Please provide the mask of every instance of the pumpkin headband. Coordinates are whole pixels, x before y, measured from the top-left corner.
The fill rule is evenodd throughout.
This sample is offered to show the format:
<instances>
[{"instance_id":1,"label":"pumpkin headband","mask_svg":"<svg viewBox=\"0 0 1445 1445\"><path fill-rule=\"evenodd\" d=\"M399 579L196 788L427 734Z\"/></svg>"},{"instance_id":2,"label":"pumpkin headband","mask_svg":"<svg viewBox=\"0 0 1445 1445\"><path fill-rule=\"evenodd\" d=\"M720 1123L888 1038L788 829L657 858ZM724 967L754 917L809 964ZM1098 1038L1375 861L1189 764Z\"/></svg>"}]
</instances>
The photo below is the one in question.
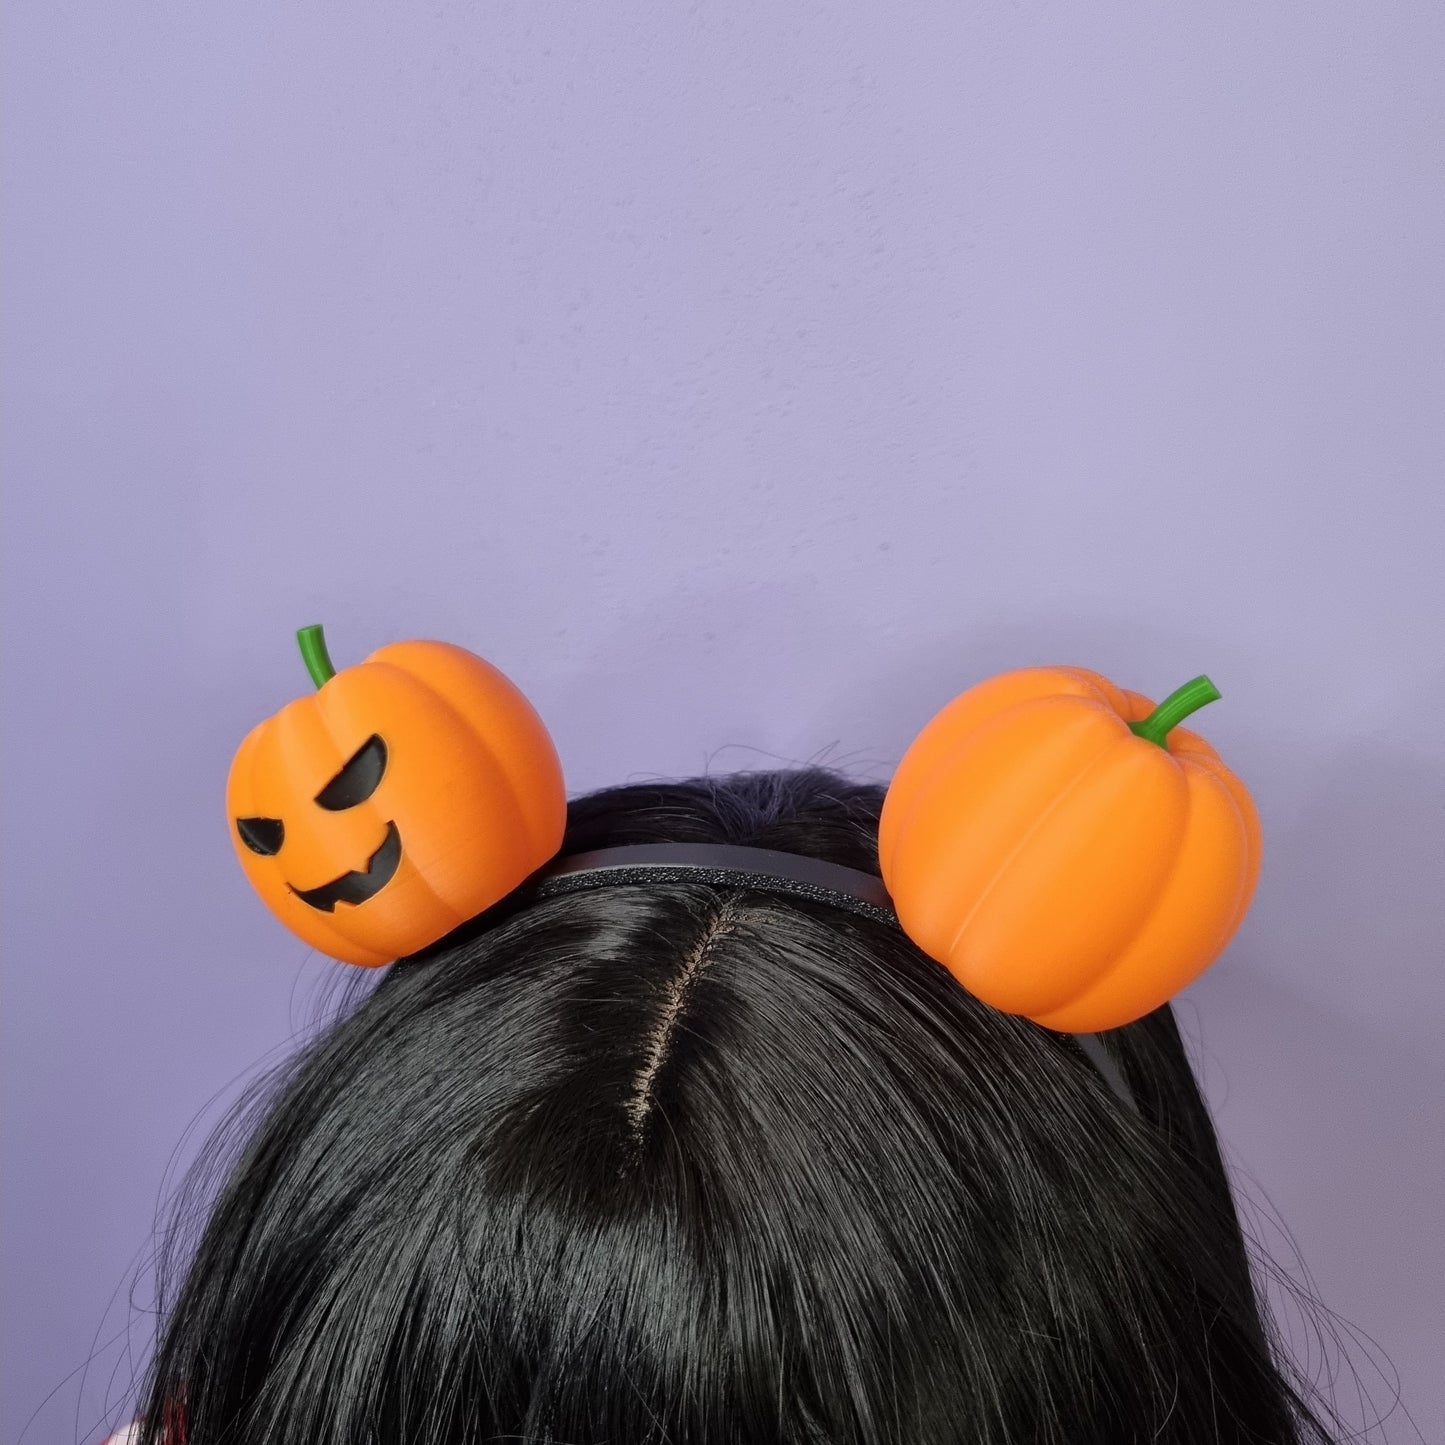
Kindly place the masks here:
<instances>
[{"instance_id":1,"label":"pumpkin headband","mask_svg":"<svg viewBox=\"0 0 1445 1445\"><path fill-rule=\"evenodd\" d=\"M828 901L890 920L980 1000L1064 1034L1087 1035L1131 1022L1167 1002L1219 957L1248 910L1261 866L1261 830L1250 794L1208 743L1179 723L1220 694L1206 676L1196 677L1157 705L1084 668L1035 666L997 675L960 694L931 720L905 752L887 791L879 825L879 876L770 850L652 845L558 858L566 824L566 796L558 754L536 710L502 672L465 649L435 640L392 643L338 674L317 625L297 634L316 691L290 703L246 735L232 764L226 796L232 837L241 866L269 909L302 940L340 961L372 967L416 954L501 904L578 888L683 875Z\"/></svg>"}]
</instances>

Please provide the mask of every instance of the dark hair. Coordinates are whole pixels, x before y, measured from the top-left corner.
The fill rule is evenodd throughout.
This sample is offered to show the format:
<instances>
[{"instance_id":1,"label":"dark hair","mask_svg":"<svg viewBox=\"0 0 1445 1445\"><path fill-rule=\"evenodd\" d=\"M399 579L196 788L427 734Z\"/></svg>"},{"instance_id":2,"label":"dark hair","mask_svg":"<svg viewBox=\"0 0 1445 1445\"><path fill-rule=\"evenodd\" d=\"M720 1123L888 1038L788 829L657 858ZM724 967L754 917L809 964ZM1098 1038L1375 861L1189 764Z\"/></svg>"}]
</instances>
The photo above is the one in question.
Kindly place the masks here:
<instances>
[{"instance_id":1,"label":"dark hair","mask_svg":"<svg viewBox=\"0 0 1445 1445\"><path fill-rule=\"evenodd\" d=\"M1266 1324L1211 1125L1168 1007L1106 1037L1141 1109L1133 1115L1065 1038L980 1004L893 928L823 905L696 883L612 887L541 902L419 964L401 964L285 1067L213 1208L174 1298L163 1273L164 1328L145 1391L146 1445L184 1432L187 1445L445 1445L503 1440L579 1445L786 1445L1325 1441L1330 1436L1296 1391ZM653 841L742 843L804 854L875 872L880 788L812 769L612 788L571 802L564 852Z\"/></svg>"}]
</instances>

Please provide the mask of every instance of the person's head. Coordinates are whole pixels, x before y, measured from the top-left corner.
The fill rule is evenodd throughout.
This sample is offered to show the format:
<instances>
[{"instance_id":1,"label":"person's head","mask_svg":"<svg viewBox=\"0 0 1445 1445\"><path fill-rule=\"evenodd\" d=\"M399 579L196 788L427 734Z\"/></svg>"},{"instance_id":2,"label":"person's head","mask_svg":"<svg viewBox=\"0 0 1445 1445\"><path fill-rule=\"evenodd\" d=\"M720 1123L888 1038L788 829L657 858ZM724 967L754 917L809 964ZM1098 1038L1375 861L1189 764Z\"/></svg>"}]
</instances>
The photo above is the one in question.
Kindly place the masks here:
<instances>
[{"instance_id":1,"label":"person's head","mask_svg":"<svg viewBox=\"0 0 1445 1445\"><path fill-rule=\"evenodd\" d=\"M1167 1006L1106 1038L1139 1106L1130 1111L1069 1039L981 1004L894 928L826 905L728 887L657 881L541 901L419 963L398 966L290 1065L226 1181L167 1312L147 1391L148 1443L182 1413L187 1445L453 1445L498 1441L586 1445L802 1445L1298 1441L1327 1439L1275 1362L1210 1122ZM880 789L812 769L613 788L572 802L563 852L663 841L751 844L876 872Z\"/></svg>"}]
</instances>

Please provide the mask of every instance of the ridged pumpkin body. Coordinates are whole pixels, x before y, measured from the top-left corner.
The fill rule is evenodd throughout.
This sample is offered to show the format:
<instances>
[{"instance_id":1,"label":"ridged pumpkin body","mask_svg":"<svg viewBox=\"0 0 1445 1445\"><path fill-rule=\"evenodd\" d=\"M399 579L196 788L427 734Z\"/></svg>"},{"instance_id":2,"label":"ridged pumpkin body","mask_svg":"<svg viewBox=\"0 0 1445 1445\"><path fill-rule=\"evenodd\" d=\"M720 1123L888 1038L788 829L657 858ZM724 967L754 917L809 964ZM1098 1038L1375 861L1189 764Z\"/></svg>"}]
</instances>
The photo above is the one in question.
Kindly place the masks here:
<instances>
[{"instance_id":1,"label":"ridged pumpkin body","mask_svg":"<svg viewBox=\"0 0 1445 1445\"><path fill-rule=\"evenodd\" d=\"M560 761L542 721L525 697L499 670L465 649L437 641L409 641L386 645L257 726L243 741L232 764L226 795L232 838L243 869L265 902L287 927L322 952L346 962L373 967L421 949L507 894L556 853L563 837L567 806ZM317 908L299 896L366 868L387 841L393 824L401 853L387 882L364 901ZM384 742L385 767L372 792L353 806L326 809L317 797L371 737ZM285 836L272 856L258 856L238 832L238 819L279 821Z\"/></svg>"},{"instance_id":2,"label":"ridged pumpkin body","mask_svg":"<svg viewBox=\"0 0 1445 1445\"><path fill-rule=\"evenodd\" d=\"M901 922L912 939L979 998L1002 1011L1022 1015L1058 1031L1091 1032L1132 1022L1166 1001L1201 973L1225 947L1246 913L1260 872L1261 832L1252 799L1207 741L1179 725L1166 734L1167 748L1131 732L1129 723L1148 717L1155 705L1084 668L1026 668L997 676L963 693L933 719L906 753L888 790L880 828L880 865Z\"/></svg>"}]
</instances>

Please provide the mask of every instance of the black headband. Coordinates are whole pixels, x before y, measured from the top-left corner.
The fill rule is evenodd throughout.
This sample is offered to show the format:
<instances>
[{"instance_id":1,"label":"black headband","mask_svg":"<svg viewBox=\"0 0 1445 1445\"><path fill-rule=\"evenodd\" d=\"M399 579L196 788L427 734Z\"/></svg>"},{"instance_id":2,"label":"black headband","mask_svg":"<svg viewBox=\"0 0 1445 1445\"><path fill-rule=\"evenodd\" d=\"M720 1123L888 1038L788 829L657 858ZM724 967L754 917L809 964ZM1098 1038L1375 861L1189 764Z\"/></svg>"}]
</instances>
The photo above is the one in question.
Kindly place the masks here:
<instances>
[{"instance_id":1,"label":"black headband","mask_svg":"<svg viewBox=\"0 0 1445 1445\"><path fill-rule=\"evenodd\" d=\"M403 963L418 962L490 928L494 923L534 902L566 894L628 884L688 882L747 889L826 904L902 930L882 879L874 874L798 854L738 845L663 843L613 847L558 857L535 873L503 901ZM1138 1106L1116 1062L1109 1056L1097 1034L1055 1035L1073 1041L1117 1096L1136 1115Z\"/></svg>"}]
</instances>

